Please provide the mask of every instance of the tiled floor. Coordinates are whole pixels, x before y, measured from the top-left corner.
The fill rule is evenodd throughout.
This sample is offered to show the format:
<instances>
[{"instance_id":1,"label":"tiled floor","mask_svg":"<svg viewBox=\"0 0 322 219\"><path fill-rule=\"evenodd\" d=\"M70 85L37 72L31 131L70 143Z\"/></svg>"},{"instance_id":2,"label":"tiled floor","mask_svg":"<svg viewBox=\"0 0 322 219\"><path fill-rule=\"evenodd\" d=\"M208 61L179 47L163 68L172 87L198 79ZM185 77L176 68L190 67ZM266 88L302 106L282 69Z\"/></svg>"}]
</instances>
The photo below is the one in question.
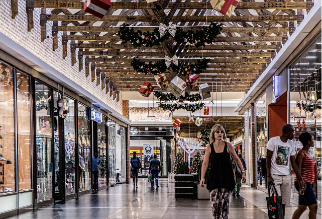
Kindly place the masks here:
<instances>
[{"instance_id":1,"label":"tiled floor","mask_svg":"<svg viewBox=\"0 0 322 219\"><path fill-rule=\"evenodd\" d=\"M11 217L11 219L15 218L24 219L37 218L46 219L50 218L61 219L65 218L72 219L80 218L85 219L99 219L136 218L169 219L167 218L188 219L197 219L212 218L211 207L208 200L198 200L180 199L176 200L174 197L174 184L166 181L161 181L161 185L159 189L155 190L151 190L150 186L145 179L140 179L138 189L133 189L133 185L119 184L115 187L111 187L108 191L101 191L97 194L93 195L90 194L82 196L77 200L71 200L66 202L66 204L58 204L40 209L34 212L28 212L15 217ZM231 197L229 218L248 219L267 219L265 198L266 196L264 192L251 188L247 186L243 186L241 192L241 197ZM286 219L291 218L291 212L295 210L295 206L288 208ZM306 214L303 218L307 218Z\"/></svg>"}]
</instances>

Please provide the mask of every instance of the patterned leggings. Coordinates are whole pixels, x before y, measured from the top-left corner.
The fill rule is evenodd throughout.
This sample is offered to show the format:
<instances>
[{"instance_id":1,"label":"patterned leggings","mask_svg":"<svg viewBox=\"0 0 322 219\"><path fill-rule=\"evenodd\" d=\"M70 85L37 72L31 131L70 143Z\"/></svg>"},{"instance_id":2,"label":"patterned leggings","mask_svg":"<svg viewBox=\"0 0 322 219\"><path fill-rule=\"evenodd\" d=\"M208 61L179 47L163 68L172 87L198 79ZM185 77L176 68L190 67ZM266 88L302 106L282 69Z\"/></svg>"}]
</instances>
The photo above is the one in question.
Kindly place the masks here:
<instances>
[{"instance_id":1,"label":"patterned leggings","mask_svg":"<svg viewBox=\"0 0 322 219\"><path fill-rule=\"evenodd\" d=\"M229 209L229 202L231 191L230 193L227 189L221 188L223 189L215 189L211 191L210 196L210 201L212 205L212 209L213 215L215 219L228 219Z\"/></svg>"}]
</instances>

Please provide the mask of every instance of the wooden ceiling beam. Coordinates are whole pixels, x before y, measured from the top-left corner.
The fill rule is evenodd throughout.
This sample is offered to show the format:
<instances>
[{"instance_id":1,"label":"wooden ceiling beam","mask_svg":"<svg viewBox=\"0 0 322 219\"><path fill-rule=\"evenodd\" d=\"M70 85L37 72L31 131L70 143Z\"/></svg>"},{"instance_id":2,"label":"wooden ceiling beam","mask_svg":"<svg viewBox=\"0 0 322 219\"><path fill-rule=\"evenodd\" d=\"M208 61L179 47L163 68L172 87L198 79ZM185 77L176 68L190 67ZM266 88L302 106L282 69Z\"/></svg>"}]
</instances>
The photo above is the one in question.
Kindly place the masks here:
<instances>
[{"instance_id":1,"label":"wooden ceiling beam","mask_svg":"<svg viewBox=\"0 0 322 219\"><path fill-rule=\"evenodd\" d=\"M187 46L184 48L188 48L192 50L204 50L202 51L211 50L276 50L280 48L279 46L275 45L205 45L207 46L197 48L192 46ZM110 44L112 43L106 44L97 44L99 43L93 44L77 43L75 48L88 49L140 49L142 48L135 47L129 44ZM158 48L158 46L154 46L156 47L151 47L151 49L156 48Z\"/></svg>"},{"instance_id":2,"label":"wooden ceiling beam","mask_svg":"<svg viewBox=\"0 0 322 219\"><path fill-rule=\"evenodd\" d=\"M197 56L200 57L271 57L273 53L269 52L244 52L246 53L238 52L187 52L182 52L179 58L184 56L193 57ZM165 55L166 54L162 51L156 52L150 52L142 51L138 52L118 51L83 51L83 55L90 56L122 56L133 57L137 56L152 57L164 57Z\"/></svg>"},{"instance_id":3,"label":"wooden ceiling beam","mask_svg":"<svg viewBox=\"0 0 322 219\"><path fill-rule=\"evenodd\" d=\"M280 32L286 33L290 31L290 27L223 27L221 31L221 33L229 32L244 33L250 32L259 33L282 33ZM109 27L89 26L58 26L58 31L79 32L101 32L116 33L119 31L120 27ZM135 29L143 31L143 32L148 31L152 32L156 27L155 27L130 26ZM203 26L199 26L193 27L189 26L191 27L180 27L184 30L187 31L192 29L195 30L199 30L203 29Z\"/></svg>"},{"instance_id":4,"label":"wooden ceiling beam","mask_svg":"<svg viewBox=\"0 0 322 219\"><path fill-rule=\"evenodd\" d=\"M131 22L151 22L156 21L154 16L135 16L113 15L105 15L102 19L95 16L89 15L55 15L47 14L46 17L47 21L64 21L68 22L79 21L96 21L94 22L101 21L117 21L122 22L120 21ZM279 22L294 21L303 20L303 16L293 15L263 15L257 16L250 15L246 16L230 16L232 17L224 16L207 16L207 21L210 22L267 22L272 21ZM205 22L206 18L205 16L182 16L178 20L176 16L173 16L173 20L177 20L181 22Z\"/></svg>"},{"instance_id":5,"label":"wooden ceiling beam","mask_svg":"<svg viewBox=\"0 0 322 219\"><path fill-rule=\"evenodd\" d=\"M237 5L236 9L306 9L312 7L312 3L311 5L310 2L241 2ZM34 8L45 8L68 9L83 9L83 2L70 0L66 1L56 0L34 0ZM152 3L142 2L112 2L110 9L156 9L156 5ZM182 2L178 5L178 9L211 9L212 7L209 2L190 2L188 3ZM171 9L174 3L169 3L164 9Z\"/></svg>"}]
</instances>

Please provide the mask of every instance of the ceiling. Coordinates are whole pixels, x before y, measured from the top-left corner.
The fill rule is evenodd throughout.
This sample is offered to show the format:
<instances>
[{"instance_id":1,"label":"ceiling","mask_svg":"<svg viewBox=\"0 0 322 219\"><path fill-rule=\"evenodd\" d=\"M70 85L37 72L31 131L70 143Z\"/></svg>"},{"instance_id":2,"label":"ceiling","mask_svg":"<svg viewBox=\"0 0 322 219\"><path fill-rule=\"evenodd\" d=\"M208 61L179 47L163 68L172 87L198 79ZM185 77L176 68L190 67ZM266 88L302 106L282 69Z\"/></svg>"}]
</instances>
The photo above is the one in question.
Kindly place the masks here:
<instances>
[{"instance_id":1,"label":"ceiling","mask_svg":"<svg viewBox=\"0 0 322 219\"><path fill-rule=\"evenodd\" d=\"M89 16L83 9L83 2L79 0L60 1L56 0L47 1L41 0L27 1L28 30L32 30L34 20L32 12L34 8L41 8L40 22L41 26L41 42L50 37L53 42L53 50L58 49L58 43L62 43L64 59L69 52L71 56L71 65L76 65L78 60L79 70L85 69L85 77L91 77L94 84L110 91L137 91L144 81L149 81L156 85L153 75L137 74L130 65L131 60L136 56L142 60L163 59L166 55L171 56L176 55L180 58L211 58L207 68L200 74L199 83L207 83L215 88L223 87L223 92L246 92L268 65L279 50L303 19L305 15L313 5L309 2L300 1L290 2L264 1L260 0L240 2L231 17L221 15L218 11L213 10L209 2L175 1L163 0L149 4L145 1L117 1L112 3L107 15L101 19L94 16ZM196 30L209 25L211 21L223 24L223 28L221 33L212 44L197 48L185 45L176 46L171 38L160 45L151 48L143 47L137 48L128 43L122 43L120 38L115 35L123 23L129 24L137 30L145 31L153 29L166 20L186 30ZM47 26L51 26L52 21L52 36L47 36L46 31ZM175 73L168 70L165 75L171 80ZM12 4L12 18L18 12Z\"/></svg>"}]
</instances>

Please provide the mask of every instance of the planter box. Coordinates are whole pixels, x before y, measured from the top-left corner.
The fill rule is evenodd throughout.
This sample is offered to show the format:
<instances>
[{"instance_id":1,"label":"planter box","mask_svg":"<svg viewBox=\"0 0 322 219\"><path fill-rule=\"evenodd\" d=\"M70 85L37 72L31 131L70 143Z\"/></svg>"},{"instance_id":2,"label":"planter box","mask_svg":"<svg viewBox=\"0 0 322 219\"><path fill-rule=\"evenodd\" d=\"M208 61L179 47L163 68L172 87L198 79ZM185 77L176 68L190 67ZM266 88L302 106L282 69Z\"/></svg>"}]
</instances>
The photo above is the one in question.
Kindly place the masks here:
<instances>
[{"instance_id":1,"label":"planter box","mask_svg":"<svg viewBox=\"0 0 322 219\"><path fill-rule=\"evenodd\" d=\"M174 178L175 178L175 198L189 198L193 199L197 198L197 179L195 174L176 174Z\"/></svg>"},{"instance_id":2,"label":"planter box","mask_svg":"<svg viewBox=\"0 0 322 219\"><path fill-rule=\"evenodd\" d=\"M208 189L207 190L207 186L205 183L204 187L201 187L199 183L197 186L197 189L198 199L203 200L209 200L210 198L210 193Z\"/></svg>"}]
</instances>

